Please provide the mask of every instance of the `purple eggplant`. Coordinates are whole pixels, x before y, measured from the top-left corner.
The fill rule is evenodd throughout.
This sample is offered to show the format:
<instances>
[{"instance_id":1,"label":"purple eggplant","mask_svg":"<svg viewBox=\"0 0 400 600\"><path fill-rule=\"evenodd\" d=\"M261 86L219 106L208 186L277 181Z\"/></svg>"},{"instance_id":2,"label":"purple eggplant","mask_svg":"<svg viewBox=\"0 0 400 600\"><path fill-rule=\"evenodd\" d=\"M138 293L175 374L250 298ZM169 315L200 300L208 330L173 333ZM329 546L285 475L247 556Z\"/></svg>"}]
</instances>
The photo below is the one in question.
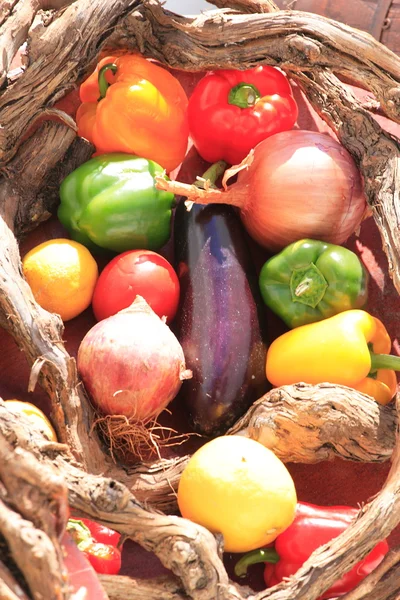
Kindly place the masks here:
<instances>
[{"instance_id":1,"label":"purple eggplant","mask_svg":"<svg viewBox=\"0 0 400 600\"><path fill-rule=\"evenodd\" d=\"M244 414L251 404L269 389L265 373L265 364L267 348L267 334L265 312L259 290L257 276L244 229L234 208L222 205L194 205L189 212L181 200L176 209L174 223L174 246L175 266L180 280L181 292L180 303L174 329L183 349L187 367L193 371L192 379L184 381L178 399L186 407L190 424L196 432L209 436L222 435L238 418Z\"/></svg>"}]
</instances>

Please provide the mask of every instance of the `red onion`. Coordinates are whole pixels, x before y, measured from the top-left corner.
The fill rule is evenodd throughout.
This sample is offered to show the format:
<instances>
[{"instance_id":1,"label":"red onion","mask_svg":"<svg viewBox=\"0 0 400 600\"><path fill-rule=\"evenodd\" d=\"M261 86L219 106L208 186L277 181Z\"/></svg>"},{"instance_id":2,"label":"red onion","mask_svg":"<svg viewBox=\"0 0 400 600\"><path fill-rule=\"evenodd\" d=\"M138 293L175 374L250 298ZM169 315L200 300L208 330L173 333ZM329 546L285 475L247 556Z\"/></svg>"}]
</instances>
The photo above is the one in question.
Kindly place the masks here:
<instances>
[{"instance_id":1,"label":"red onion","mask_svg":"<svg viewBox=\"0 0 400 600\"><path fill-rule=\"evenodd\" d=\"M106 319L102 320L90 329L83 339L78 349L77 364L79 373L95 407L105 415L124 415L129 418L134 417L135 421L145 423L156 417L177 394L184 379L191 377L191 372L186 370L183 351L176 337L162 319L157 316L142 297L138 296L131 306Z\"/></svg>"},{"instance_id":2,"label":"red onion","mask_svg":"<svg viewBox=\"0 0 400 600\"><path fill-rule=\"evenodd\" d=\"M352 157L345 148L328 134L301 130L291 130L276 134L259 143L242 163L226 171L223 182L224 190L209 188L202 189L198 187L157 179L157 186L187 197L191 201L202 204L215 203L225 203L239 207L243 223L251 237L263 246L273 251L280 250L288 244L303 238L313 238L341 245L358 227L366 213L367 207L360 174ZM226 180L238 173L237 182L227 187Z\"/></svg>"}]
</instances>

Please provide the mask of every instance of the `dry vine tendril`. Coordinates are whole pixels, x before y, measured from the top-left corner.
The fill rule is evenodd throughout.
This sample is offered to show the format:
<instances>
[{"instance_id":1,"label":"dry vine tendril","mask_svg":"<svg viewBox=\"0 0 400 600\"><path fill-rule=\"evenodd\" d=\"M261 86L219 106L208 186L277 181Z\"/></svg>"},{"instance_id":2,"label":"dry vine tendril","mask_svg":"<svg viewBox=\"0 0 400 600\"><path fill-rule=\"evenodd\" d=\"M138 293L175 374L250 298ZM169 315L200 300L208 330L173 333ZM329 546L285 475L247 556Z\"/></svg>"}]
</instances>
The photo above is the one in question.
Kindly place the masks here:
<instances>
[{"instance_id":1,"label":"dry vine tendril","mask_svg":"<svg viewBox=\"0 0 400 600\"><path fill-rule=\"evenodd\" d=\"M93 414L77 376L75 365L62 343L62 325L57 317L39 309L21 275L17 237L48 216L57 199L57 185L66 174L91 155L92 149L77 139L68 124L48 122L22 143L20 135L58 99L82 81L103 47L138 50L173 67L196 71L227 67L248 67L261 63L281 66L302 88L317 111L337 133L344 146L353 154L363 173L368 200L381 235L395 287L400 294L400 255L398 191L399 142L386 134L334 75L344 75L374 93L388 117L400 123L399 84L400 61L395 55L363 33L321 17L295 11L272 14L276 7L270 0L232 0L233 8L249 13L245 15L228 10L206 13L196 18L177 17L165 11L157 1L119 0L81 0L73 4L67 0L46 3L46 12L38 13L42 4L18 0L0 8L0 171L0 324L11 333L33 368L32 388L37 378L52 400L52 418L63 446L52 447L32 439L21 423L15 423L5 409L0 410L1 449L5 453L17 445L38 462L34 468L32 460L21 455L21 463L38 470L44 465L53 473L66 475L70 505L136 539L148 550L156 551L161 561L180 578L181 587L173 580L152 583L136 589L137 597L216 599L244 598L282 600L317 599L345 569L362 558L378 540L387 536L400 520L400 445L394 447L392 470L380 494L362 510L358 521L333 542L317 551L292 580L257 595L231 584L221 561L217 542L204 530L194 525L188 528L179 518L166 516L144 509L137 498L165 509L174 503L169 484L176 483L184 461L162 461L153 465L142 465L130 473L114 464L104 452L97 435L89 435ZM7 75L12 58L29 33L28 67L8 80ZM129 592L125 578L117 578L118 586L104 580L111 599L119 585L124 598L134 598L135 591ZM48 581L34 581L35 591L49 598ZM45 552L49 562L60 554L53 535L53 550ZM382 598L390 598L397 589L387 583ZM29 582L31 566L27 560L20 568ZM381 570L380 577L396 568L397 559ZM1 511L0 532L5 533L6 509ZM388 425L393 434L398 420L393 413ZM5 463L0 478L12 476ZM43 520L32 517L35 526L44 529ZM229 2L215 0L216 5L227 7ZM49 499L54 499L55 488L49 487ZM69 598L68 591L64 589L58 597ZM349 598L369 597L355 592ZM23 507L12 509L23 516ZM92 488L98 491L94 497L88 493ZM27 98L25 89L35 90ZM37 12L34 29L29 29ZM385 455L390 455L390 442Z\"/></svg>"}]
</instances>

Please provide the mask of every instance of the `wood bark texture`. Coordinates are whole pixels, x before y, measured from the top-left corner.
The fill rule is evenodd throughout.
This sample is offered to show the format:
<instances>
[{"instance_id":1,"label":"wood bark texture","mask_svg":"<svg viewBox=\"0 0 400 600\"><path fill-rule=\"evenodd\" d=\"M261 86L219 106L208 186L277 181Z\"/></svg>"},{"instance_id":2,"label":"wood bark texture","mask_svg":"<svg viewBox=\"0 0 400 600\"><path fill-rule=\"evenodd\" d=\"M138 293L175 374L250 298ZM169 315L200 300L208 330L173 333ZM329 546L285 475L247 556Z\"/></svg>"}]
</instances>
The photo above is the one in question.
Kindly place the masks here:
<instances>
[{"instance_id":1,"label":"wood bark texture","mask_svg":"<svg viewBox=\"0 0 400 600\"><path fill-rule=\"evenodd\" d=\"M265 395L230 431L258 439L285 460L313 462L339 456L348 460L376 462L392 459L390 474L380 493L361 509L358 518L344 533L315 552L291 580L257 594L230 581L222 561L223 541L203 528L166 512L176 508L175 490L187 457L128 468L113 463L92 425L94 414L76 370L75 362L64 348L62 321L39 307L22 275L19 247L20 237L50 215L58 201L59 181L93 153L89 144L77 138L72 118L54 109L55 103L83 80L104 48L136 50L173 68L200 72L212 68L244 68L262 64L277 65L299 84L318 113L326 120L358 163L364 179L366 195L381 236L394 285L400 294L399 142L380 127L365 107L361 106L339 79L344 77L370 91L383 114L400 123L400 58L368 34L315 14L293 10L279 11L272 0L214 0L219 8L193 18L178 16L165 10L157 0L53 0L6 0L0 10L0 325L12 335L32 368L30 390L40 383L49 395L60 445L47 442L22 419L17 420L0 401L0 537L24 583L23 593L30 598L70 598L59 540L65 523L67 502L80 513L108 524L155 554L172 573L170 578L142 583L123 577L101 578L110 598L146 598L210 600L252 599L257 600L316 600L339 576L366 555L378 541L386 537L400 521L400 446L397 436L399 406L380 407L369 398L341 386L288 386ZM398 555L391 555L370 578L347 598L389 598L398 591ZM0 561L0 593L5 598L21 597L10 562ZM12 71L12 62L20 46L25 43L23 67ZM41 550L32 558L32 545ZM18 458L18 472L12 461Z\"/></svg>"}]
</instances>

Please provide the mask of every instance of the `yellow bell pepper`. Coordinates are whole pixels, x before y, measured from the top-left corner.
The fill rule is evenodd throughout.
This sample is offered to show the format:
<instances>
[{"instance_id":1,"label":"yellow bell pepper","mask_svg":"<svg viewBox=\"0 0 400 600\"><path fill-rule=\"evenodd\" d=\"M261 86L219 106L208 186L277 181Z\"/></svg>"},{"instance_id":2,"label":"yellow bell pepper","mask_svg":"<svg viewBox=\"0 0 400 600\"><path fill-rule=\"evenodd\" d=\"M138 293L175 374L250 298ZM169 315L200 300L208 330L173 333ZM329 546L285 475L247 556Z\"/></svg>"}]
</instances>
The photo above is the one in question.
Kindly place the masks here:
<instances>
[{"instance_id":1,"label":"yellow bell pepper","mask_svg":"<svg viewBox=\"0 0 400 600\"><path fill-rule=\"evenodd\" d=\"M312 384L327 382L348 386L371 396L380 404L388 404L395 394L397 387L396 370L400 370L400 357L389 355L391 348L391 340L385 327L379 319L362 310L349 310L324 320L298 327L280 336L270 345L266 360L266 374L269 381L275 386L286 385L301 382Z\"/></svg>"}]
</instances>

